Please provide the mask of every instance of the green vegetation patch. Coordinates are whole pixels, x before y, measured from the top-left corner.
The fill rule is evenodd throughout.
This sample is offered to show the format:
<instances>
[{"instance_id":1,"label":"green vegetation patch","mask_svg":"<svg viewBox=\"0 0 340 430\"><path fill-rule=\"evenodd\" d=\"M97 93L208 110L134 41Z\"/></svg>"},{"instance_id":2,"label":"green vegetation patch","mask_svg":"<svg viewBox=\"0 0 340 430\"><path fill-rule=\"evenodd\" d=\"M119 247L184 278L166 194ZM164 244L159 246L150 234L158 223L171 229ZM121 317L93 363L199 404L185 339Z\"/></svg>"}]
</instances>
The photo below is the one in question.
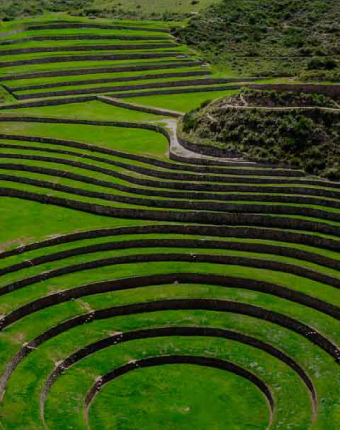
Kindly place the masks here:
<instances>
[{"instance_id":1,"label":"green vegetation patch","mask_svg":"<svg viewBox=\"0 0 340 430\"><path fill-rule=\"evenodd\" d=\"M168 140L162 135L152 131L133 128L89 125L65 124L61 124L21 122L7 122L1 124L1 129L3 133L39 137L44 137L78 141L117 150L128 153L132 153L164 156L168 148ZM138 112L134 112L136 118L138 118Z\"/></svg>"},{"instance_id":2,"label":"green vegetation patch","mask_svg":"<svg viewBox=\"0 0 340 430\"><path fill-rule=\"evenodd\" d=\"M247 426L249 422L254 429L259 425L264 427L266 423L267 407L258 390L248 382L239 377L216 369L202 368L192 365L168 365L133 372L107 385L96 399L90 413L91 428L98 430L105 427L108 423L112 423L112 407L120 411L114 418L114 422L117 428L127 429L145 427L155 430L170 429L176 422L176 428L186 430L189 426L198 430L208 428L216 430L228 429L237 430L242 425ZM213 425L211 422L210 414L215 417Z\"/></svg>"},{"instance_id":3,"label":"green vegetation patch","mask_svg":"<svg viewBox=\"0 0 340 430\"><path fill-rule=\"evenodd\" d=\"M139 0L79 0L75 1L61 0L28 0L23 3L13 0L0 0L0 9L2 13L2 20L9 21L22 16L32 16L41 15L47 12L65 12L71 14L75 17L105 18L143 20L147 19L152 20L163 20L167 21L183 19L200 10L216 2L216 0L176 0L172 1L164 0L151 1Z\"/></svg>"},{"instance_id":4,"label":"green vegetation patch","mask_svg":"<svg viewBox=\"0 0 340 430\"><path fill-rule=\"evenodd\" d=\"M308 94L288 92L280 93L272 91L257 91L245 89L241 94L218 100L209 104L203 103L200 108L192 111L183 118L182 129L185 138L191 141L197 141L223 149L227 151L241 153L252 159L274 163L283 162L302 168L309 173L323 176L333 180L340 180L340 154L339 150L340 132L340 110L337 102L326 96L319 94Z\"/></svg>"},{"instance_id":5,"label":"green vegetation patch","mask_svg":"<svg viewBox=\"0 0 340 430\"><path fill-rule=\"evenodd\" d=\"M237 0L225 0L211 6L189 20L187 27L176 29L173 33L184 42L199 49L208 61L233 70L241 74L257 76L290 76L298 75L301 71L314 69L331 70L339 69L340 37L340 10L338 0L312 0L304 3L299 0L254 0L247 2L241 2Z\"/></svg>"}]
</instances>

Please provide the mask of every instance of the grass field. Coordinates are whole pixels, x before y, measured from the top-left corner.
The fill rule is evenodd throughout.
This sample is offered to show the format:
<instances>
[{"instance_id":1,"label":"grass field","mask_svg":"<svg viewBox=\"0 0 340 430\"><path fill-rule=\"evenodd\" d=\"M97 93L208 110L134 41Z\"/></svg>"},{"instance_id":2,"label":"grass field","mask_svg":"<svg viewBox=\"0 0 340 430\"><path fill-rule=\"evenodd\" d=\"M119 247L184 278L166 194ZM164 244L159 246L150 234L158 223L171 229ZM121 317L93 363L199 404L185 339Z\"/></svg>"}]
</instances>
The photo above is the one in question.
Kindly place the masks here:
<instances>
[{"instance_id":1,"label":"grass field","mask_svg":"<svg viewBox=\"0 0 340 430\"><path fill-rule=\"evenodd\" d=\"M107 21L66 18L63 26L52 21L28 19L2 29L21 28L19 33L0 37L0 51L21 50L3 55L0 62L10 63L0 69L0 321L0 430L130 430L134 429L261 430L335 430L340 424L339 328L340 308L340 184L305 175L303 171L285 166L263 165L242 159L200 155L177 141L176 123L183 114L207 101L237 92L245 83L230 75L212 70L185 46L176 46L165 23L112 21L113 28L99 28ZM102 58L104 45L122 45L108 50L112 55L144 53L148 58ZM173 58L153 58L150 53L174 51ZM174 48L149 48L142 45L172 43ZM183 12L191 10L190 2L181 0ZM156 12L162 12L166 2L158 2ZM141 1L131 0L131 7L136 7ZM78 62L77 56L93 56ZM194 8L205 6L201 0Z\"/></svg>"}]
</instances>

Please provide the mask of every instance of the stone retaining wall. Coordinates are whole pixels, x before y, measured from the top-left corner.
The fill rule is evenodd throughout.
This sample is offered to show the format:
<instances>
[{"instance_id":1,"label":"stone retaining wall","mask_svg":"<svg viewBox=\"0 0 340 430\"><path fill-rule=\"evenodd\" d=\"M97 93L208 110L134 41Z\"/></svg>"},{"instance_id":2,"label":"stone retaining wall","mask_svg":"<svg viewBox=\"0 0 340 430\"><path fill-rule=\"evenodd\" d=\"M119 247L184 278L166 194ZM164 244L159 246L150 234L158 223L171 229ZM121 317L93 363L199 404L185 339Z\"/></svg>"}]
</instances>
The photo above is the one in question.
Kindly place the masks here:
<instances>
[{"instance_id":1,"label":"stone retaining wall","mask_svg":"<svg viewBox=\"0 0 340 430\"><path fill-rule=\"evenodd\" d=\"M202 62L198 61L184 61L182 62L176 61L166 63L149 65L124 66L93 68L51 71L43 72L24 73L18 74L13 74L1 77L1 82L8 81L26 79L42 78L46 77L67 76L71 76L91 74L123 72L128 72L148 70L153 70L170 69L188 67L194 67L202 65Z\"/></svg>"},{"instance_id":2,"label":"stone retaining wall","mask_svg":"<svg viewBox=\"0 0 340 430\"><path fill-rule=\"evenodd\" d=\"M208 87L202 88L201 87L197 88L175 89L168 90L152 91L135 92L125 93L121 93L107 94L116 98L127 98L134 97L151 96L158 95L181 94L191 93L206 92L212 92L228 90L234 90L242 88L242 85L229 86Z\"/></svg>"},{"instance_id":3,"label":"stone retaining wall","mask_svg":"<svg viewBox=\"0 0 340 430\"><path fill-rule=\"evenodd\" d=\"M11 87L12 91L35 90L49 88L70 86L79 85L84 85L106 83L133 81L143 80L150 79L156 79L178 77L186 77L195 76L210 75L212 72L203 70L201 71L183 72L163 73L153 74L149 74L141 76L132 76L116 78L106 78L85 80L71 81L64 81L61 83L52 83L36 85L21 86L15 87Z\"/></svg>"},{"instance_id":4,"label":"stone retaining wall","mask_svg":"<svg viewBox=\"0 0 340 430\"><path fill-rule=\"evenodd\" d=\"M174 58L179 56L178 52L172 52L168 51L163 53L154 53L132 54L107 54L80 55L48 57L38 58L23 60L0 62L0 68L14 67L22 65L43 64L48 64L64 62L91 61L102 61L123 60L128 60L147 59Z\"/></svg>"},{"instance_id":5,"label":"stone retaining wall","mask_svg":"<svg viewBox=\"0 0 340 430\"><path fill-rule=\"evenodd\" d=\"M93 311L89 314L77 316L59 325L59 329L68 322L68 328L111 317L172 310L202 310L240 314L267 321L293 331L302 336L322 349L339 363L340 350L337 346L321 333L309 326L291 317L250 304L225 300L209 299L173 299L171 300L164 300L120 306ZM139 278L129 278L121 280L92 284L50 295L36 300L12 312L0 321L1 330L28 315L43 309L77 298L104 292L115 291L124 285L128 285L131 289L131 284L137 288L163 284L172 282L195 283L194 279L201 278L205 283L210 284L207 278L212 275L194 274L170 274L168 275L152 275ZM94 290L99 286L99 291ZM163 281L159 280L162 276Z\"/></svg>"},{"instance_id":6,"label":"stone retaining wall","mask_svg":"<svg viewBox=\"0 0 340 430\"><path fill-rule=\"evenodd\" d=\"M33 201L46 204L50 204L104 216L133 219L138 219L187 223L198 223L218 225L248 225L262 227L301 230L339 236L339 228L334 225L321 222L295 218L257 214L225 213L181 211L164 211L114 207L109 207L97 204L92 204L71 199L51 196L9 188L0 187L0 195L3 197L10 197Z\"/></svg>"},{"instance_id":7,"label":"stone retaining wall","mask_svg":"<svg viewBox=\"0 0 340 430\"><path fill-rule=\"evenodd\" d=\"M133 85L108 86L76 89L72 90L63 90L43 92L16 95L18 100L33 99L60 96L68 96L92 93L97 94L104 93L108 93L111 91L135 91L139 90L163 88L178 87L184 87L200 85L212 85L224 83L229 80L212 78L201 79L197 79L173 81L148 83Z\"/></svg>"}]
</instances>

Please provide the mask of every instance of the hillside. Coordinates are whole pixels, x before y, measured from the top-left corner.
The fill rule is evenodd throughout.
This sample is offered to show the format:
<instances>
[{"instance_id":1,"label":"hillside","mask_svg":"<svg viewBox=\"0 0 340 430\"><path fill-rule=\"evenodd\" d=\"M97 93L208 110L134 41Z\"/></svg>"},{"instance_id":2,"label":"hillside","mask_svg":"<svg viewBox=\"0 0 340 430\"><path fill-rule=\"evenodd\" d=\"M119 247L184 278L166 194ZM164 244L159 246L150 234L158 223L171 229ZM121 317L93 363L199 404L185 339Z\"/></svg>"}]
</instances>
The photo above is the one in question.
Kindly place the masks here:
<instances>
[{"instance_id":1,"label":"hillside","mask_svg":"<svg viewBox=\"0 0 340 430\"><path fill-rule=\"evenodd\" d=\"M303 169L310 174L321 175L334 180L340 180L340 105L336 100L321 94L312 94L288 92L279 93L272 91L246 89L239 94L218 100L186 114L183 119L182 127L184 138L207 145L216 146L222 150L239 153L249 159L273 163L291 164Z\"/></svg>"},{"instance_id":2,"label":"hillside","mask_svg":"<svg viewBox=\"0 0 340 430\"><path fill-rule=\"evenodd\" d=\"M52 12L64 12L76 16L81 16L95 18L131 19L138 20L177 20L186 18L208 6L216 2L217 0L154 0L27 0L23 1L19 0L0 0L0 19L7 21L23 17L31 17Z\"/></svg>"},{"instance_id":3,"label":"hillside","mask_svg":"<svg viewBox=\"0 0 340 430\"><path fill-rule=\"evenodd\" d=\"M230 69L236 74L259 76L295 76L305 71L327 71L328 78L334 74L339 79L340 31L340 10L338 0L312 0L304 2L300 0L255 0L249 1L225 0L208 8L190 19L187 27L175 31L176 35L184 42L199 49L207 60L225 69Z\"/></svg>"}]
</instances>

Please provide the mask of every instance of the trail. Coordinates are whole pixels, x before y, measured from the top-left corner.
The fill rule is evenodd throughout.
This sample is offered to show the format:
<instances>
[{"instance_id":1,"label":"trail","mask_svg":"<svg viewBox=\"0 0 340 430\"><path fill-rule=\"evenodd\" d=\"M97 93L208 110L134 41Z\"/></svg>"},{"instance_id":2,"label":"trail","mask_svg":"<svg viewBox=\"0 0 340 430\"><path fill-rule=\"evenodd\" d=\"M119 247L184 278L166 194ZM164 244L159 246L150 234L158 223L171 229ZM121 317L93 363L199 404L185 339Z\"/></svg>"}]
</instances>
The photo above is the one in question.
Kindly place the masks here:
<instances>
[{"instance_id":1,"label":"trail","mask_svg":"<svg viewBox=\"0 0 340 430\"><path fill-rule=\"evenodd\" d=\"M216 157L200 154L189 150L183 147L180 143L177 137L178 120L174 119L167 118L158 120L148 121L148 123L160 123L164 124L169 131L171 136L169 152L175 155L187 158L192 158L193 160L202 159L211 160L215 161L228 163L233 162L231 163L239 162L240 164L245 163L249 164L249 161L239 158Z\"/></svg>"},{"instance_id":2,"label":"trail","mask_svg":"<svg viewBox=\"0 0 340 430\"><path fill-rule=\"evenodd\" d=\"M331 108L315 106L298 107L298 106L281 107L277 107L255 106L249 106L226 104L225 104L220 108L225 109L230 109L228 108L243 110L256 110L277 111L285 111L306 110L318 110L332 112L336 113L340 113L340 105L339 108Z\"/></svg>"}]
</instances>

